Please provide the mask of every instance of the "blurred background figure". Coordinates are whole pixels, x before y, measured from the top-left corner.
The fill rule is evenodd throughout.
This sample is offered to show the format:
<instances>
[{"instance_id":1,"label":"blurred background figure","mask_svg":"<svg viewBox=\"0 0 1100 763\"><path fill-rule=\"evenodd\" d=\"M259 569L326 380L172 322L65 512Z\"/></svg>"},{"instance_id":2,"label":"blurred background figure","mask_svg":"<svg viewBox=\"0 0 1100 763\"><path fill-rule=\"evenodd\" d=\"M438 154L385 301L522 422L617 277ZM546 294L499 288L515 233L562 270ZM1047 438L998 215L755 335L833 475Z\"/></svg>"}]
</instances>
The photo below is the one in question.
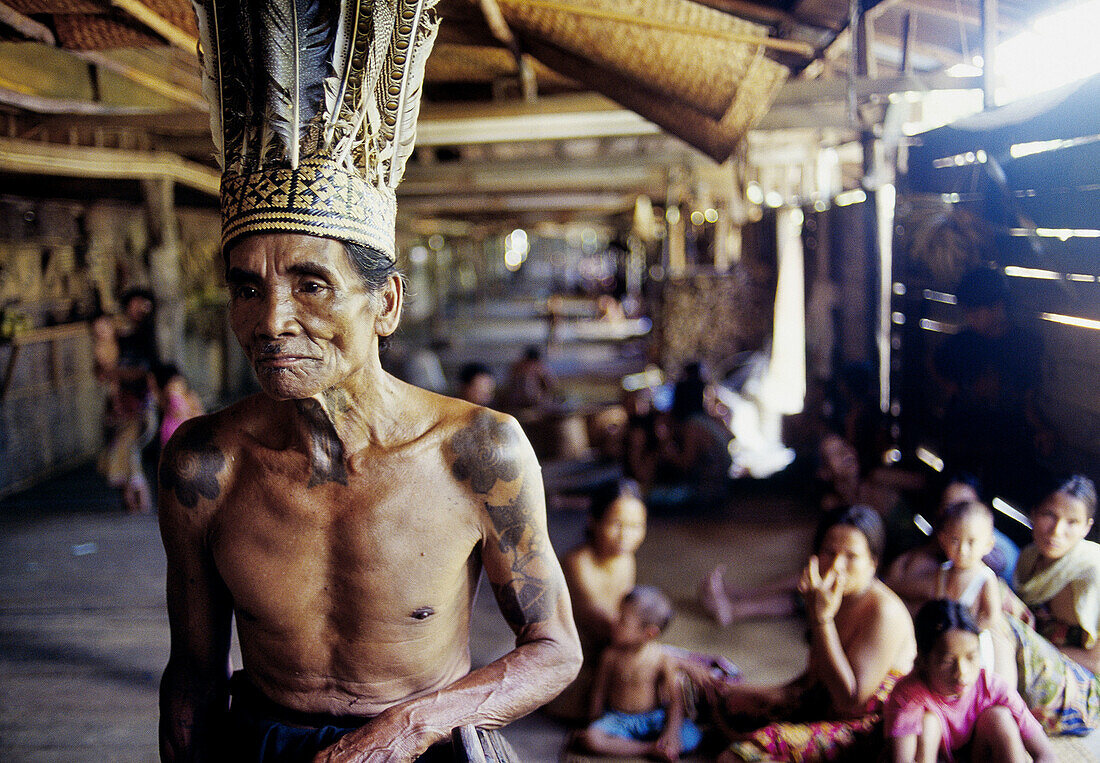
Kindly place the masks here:
<instances>
[{"instance_id":1,"label":"blurred background figure","mask_svg":"<svg viewBox=\"0 0 1100 763\"><path fill-rule=\"evenodd\" d=\"M667 423L657 426L660 460L657 469L657 482L646 497L651 509L707 509L719 506L727 495L731 458L728 447L731 436L725 424L707 410L708 384L704 378L702 366L697 362L688 362L684 367L680 378L674 387L672 404Z\"/></svg>"},{"instance_id":2,"label":"blurred background figure","mask_svg":"<svg viewBox=\"0 0 1100 763\"><path fill-rule=\"evenodd\" d=\"M557 384L550 370L542 358L542 354L538 347L532 345L526 348L521 357L510 367L503 391L503 402L508 410L515 411L542 407L554 399L557 391Z\"/></svg>"},{"instance_id":3,"label":"blurred background figure","mask_svg":"<svg viewBox=\"0 0 1100 763\"><path fill-rule=\"evenodd\" d=\"M111 487L122 491L123 504L128 513L148 513L151 509L151 493L142 465L142 450L155 436L157 421L157 405L148 381L149 373L160 362L155 333L155 299L148 289L130 289L121 296L122 313L117 316L102 315L93 322L94 355L97 377L107 390L104 417L105 445L98 462L98 468Z\"/></svg>"},{"instance_id":4,"label":"blurred background figure","mask_svg":"<svg viewBox=\"0 0 1100 763\"><path fill-rule=\"evenodd\" d=\"M488 366L478 362L470 362L462 366L458 375L458 384L457 395L462 399L481 406L492 407L495 401L497 385L496 380Z\"/></svg>"},{"instance_id":5,"label":"blurred background figure","mask_svg":"<svg viewBox=\"0 0 1100 763\"><path fill-rule=\"evenodd\" d=\"M203 405L199 397L191 388L186 378L174 364L163 364L154 369L153 376L161 412L161 420L159 430L159 446L163 447L175 431L184 421L204 413Z\"/></svg>"},{"instance_id":6,"label":"blurred background figure","mask_svg":"<svg viewBox=\"0 0 1100 763\"><path fill-rule=\"evenodd\" d=\"M1010 321L1008 310L1008 289L1002 274L989 268L978 268L963 275L955 294L964 319L961 331L945 339L934 356L934 367L945 397L944 422L945 461L954 469L974 473L992 493L1032 501L1038 499L1035 486L1046 482L1039 468L1040 455L1049 455L1051 437L1038 412L1036 393L1040 379L1038 360L1043 356L1041 340Z\"/></svg>"}]
</instances>

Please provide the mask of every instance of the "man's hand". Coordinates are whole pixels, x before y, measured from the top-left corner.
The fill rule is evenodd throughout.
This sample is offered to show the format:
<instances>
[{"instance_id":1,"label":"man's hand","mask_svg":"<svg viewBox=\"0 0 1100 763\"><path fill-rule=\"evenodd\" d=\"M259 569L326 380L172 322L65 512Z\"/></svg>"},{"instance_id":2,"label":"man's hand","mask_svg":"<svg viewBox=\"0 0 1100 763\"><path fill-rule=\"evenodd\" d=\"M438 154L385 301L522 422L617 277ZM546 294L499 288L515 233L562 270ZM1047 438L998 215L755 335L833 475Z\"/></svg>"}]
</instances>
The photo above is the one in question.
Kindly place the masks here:
<instances>
[{"instance_id":1,"label":"man's hand","mask_svg":"<svg viewBox=\"0 0 1100 763\"><path fill-rule=\"evenodd\" d=\"M391 712L387 711L360 728L345 735L334 744L319 752L313 759L314 763L412 763L435 741L424 734L418 734Z\"/></svg>"}]
</instances>

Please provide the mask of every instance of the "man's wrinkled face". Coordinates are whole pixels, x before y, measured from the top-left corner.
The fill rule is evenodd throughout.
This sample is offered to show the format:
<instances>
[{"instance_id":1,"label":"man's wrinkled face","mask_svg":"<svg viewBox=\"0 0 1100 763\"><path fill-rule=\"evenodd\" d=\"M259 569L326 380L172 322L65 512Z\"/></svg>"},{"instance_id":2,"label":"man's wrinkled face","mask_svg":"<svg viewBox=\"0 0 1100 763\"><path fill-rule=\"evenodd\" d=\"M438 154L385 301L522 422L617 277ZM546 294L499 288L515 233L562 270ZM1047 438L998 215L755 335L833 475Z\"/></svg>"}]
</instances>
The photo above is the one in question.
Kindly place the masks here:
<instances>
[{"instance_id":1,"label":"man's wrinkled face","mask_svg":"<svg viewBox=\"0 0 1100 763\"><path fill-rule=\"evenodd\" d=\"M381 300L370 292L354 270L343 245L334 240L310 236L283 233L249 236L229 251L227 276L230 292L230 323L265 392L276 399L302 399L336 386L362 368L377 350L376 318Z\"/></svg>"}]
</instances>

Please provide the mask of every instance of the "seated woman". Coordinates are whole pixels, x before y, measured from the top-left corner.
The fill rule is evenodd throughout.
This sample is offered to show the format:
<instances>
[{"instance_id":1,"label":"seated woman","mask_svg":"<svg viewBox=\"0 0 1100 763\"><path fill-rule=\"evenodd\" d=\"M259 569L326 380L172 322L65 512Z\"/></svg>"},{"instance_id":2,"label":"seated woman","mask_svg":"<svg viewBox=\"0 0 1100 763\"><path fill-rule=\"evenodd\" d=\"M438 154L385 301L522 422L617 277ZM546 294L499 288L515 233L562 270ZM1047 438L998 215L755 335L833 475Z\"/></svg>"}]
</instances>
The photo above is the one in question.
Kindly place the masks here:
<instances>
[{"instance_id":1,"label":"seated woman","mask_svg":"<svg viewBox=\"0 0 1100 763\"><path fill-rule=\"evenodd\" d=\"M646 508L639 496L639 488L635 482L625 479L608 485L593 495L585 541L568 552L561 560L584 653L584 664L578 677L548 708L551 714L570 719L582 720L587 709L588 690L599 655L609 643L615 625L618 621L622 599L636 584L636 553L646 534Z\"/></svg>"},{"instance_id":2,"label":"seated woman","mask_svg":"<svg viewBox=\"0 0 1100 763\"><path fill-rule=\"evenodd\" d=\"M877 511L858 504L833 516L820 538L799 583L810 622L810 653L805 673L782 687L764 687L723 682L714 685L716 720L729 735L731 743L718 759L724 763L741 760L820 761L842 759L871 759L882 744L882 707L893 685L912 668L916 650L912 621L902 601L875 576L884 541L884 527Z\"/></svg>"},{"instance_id":3,"label":"seated woman","mask_svg":"<svg viewBox=\"0 0 1100 763\"><path fill-rule=\"evenodd\" d=\"M1022 551L1016 570L1016 588L1021 598L1034 612L1036 624L1034 629L1010 615L1003 618L1016 645L1017 686L1023 699L1049 734L1083 735L1100 725L1100 591L1100 545L1084 539L1092 528L1097 506L1096 486L1088 478L1077 475L1064 482L1031 512L1034 542Z\"/></svg>"},{"instance_id":4,"label":"seated woman","mask_svg":"<svg viewBox=\"0 0 1100 763\"><path fill-rule=\"evenodd\" d=\"M880 468L867 478L861 477L856 449L836 433L828 433L819 440L818 455L820 463L818 475L825 490L821 500L821 516L818 526L819 535L832 514L852 505L861 504L876 509L884 521L887 533L882 550L909 545L912 525L898 488L913 486L906 475ZM699 585L699 602L715 621L724 626L746 619L791 617L801 612L802 603L797 591L798 575L794 574L761 586L746 588L735 585L725 579L727 566L719 563ZM891 528L903 528L891 538ZM933 573L938 567L938 561L930 568ZM930 597L931 591L920 600Z\"/></svg>"}]
</instances>

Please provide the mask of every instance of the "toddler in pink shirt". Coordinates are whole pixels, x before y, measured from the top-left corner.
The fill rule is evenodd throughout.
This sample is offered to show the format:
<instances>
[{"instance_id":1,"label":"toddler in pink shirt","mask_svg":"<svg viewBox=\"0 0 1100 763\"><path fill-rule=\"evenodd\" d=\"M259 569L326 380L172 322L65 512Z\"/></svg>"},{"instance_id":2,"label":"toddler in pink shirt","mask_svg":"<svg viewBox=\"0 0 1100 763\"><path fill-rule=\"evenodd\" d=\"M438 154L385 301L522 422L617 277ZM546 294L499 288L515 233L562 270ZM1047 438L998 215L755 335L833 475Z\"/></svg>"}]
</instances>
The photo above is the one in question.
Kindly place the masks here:
<instances>
[{"instance_id":1,"label":"toddler in pink shirt","mask_svg":"<svg viewBox=\"0 0 1100 763\"><path fill-rule=\"evenodd\" d=\"M1041 726L1028 710L1015 688L1000 676L981 668L978 629L968 608L954 601L932 599L921 607L914 620L918 652L914 670L894 687L885 707L885 732L892 747L894 763L934 763L938 760L1009 761L1026 761L1028 753L1036 763L1055 763L1057 757Z\"/></svg>"}]
</instances>

